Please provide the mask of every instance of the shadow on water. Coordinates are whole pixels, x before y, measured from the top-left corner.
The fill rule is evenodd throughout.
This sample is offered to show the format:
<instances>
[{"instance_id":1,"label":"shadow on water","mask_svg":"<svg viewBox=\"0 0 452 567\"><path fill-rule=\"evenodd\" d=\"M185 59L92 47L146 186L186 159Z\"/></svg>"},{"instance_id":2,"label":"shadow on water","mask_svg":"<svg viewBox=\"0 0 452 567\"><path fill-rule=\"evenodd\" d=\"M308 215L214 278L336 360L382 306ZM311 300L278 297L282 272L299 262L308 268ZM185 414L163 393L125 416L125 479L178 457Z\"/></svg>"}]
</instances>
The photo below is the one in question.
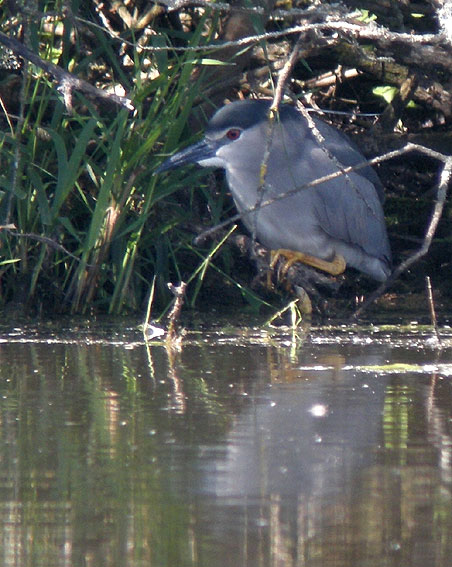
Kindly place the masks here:
<instances>
[{"instance_id":1,"label":"shadow on water","mask_svg":"<svg viewBox=\"0 0 452 567\"><path fill-rule=\"evenodd\" d=\"M4 566L210 566L290 567L295 566L449 566L452 549L452 410L451 401L452 350L449 342L440 350L431 349L422 330L344 329L314 331L297 345L286 335L269 335L255 330L188 335L181 351L172 351L157 343L145 346L139 333L131 329L72 327L68 330L34 329L6 331L0 335L0 557Z\"/></svg>"}]
</instances>

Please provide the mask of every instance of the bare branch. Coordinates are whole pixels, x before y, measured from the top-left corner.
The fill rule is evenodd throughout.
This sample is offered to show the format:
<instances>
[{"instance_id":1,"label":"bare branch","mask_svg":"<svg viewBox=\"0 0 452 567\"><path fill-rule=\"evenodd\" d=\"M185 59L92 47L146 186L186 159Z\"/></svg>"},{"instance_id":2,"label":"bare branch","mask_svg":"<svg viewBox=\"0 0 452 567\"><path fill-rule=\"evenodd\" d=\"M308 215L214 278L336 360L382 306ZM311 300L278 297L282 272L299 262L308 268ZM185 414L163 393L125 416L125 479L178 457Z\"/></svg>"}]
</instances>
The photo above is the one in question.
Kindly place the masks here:
<instances>
[{"instance_id":1,"label":"bare branch","mask_svg":"<svg viewBox=\"0 0 452 567\"><path fill-rule=\"evenodd\" d=\"M168 7L168 11L173 11L188 7L201 7L211 9L215 11L230 12L234 11L242 13L264 14L264 9L260 7L247 8L242 6L238 7L224 2L217 2L213 3L209 0L160 0L160 3Z\"/></svg>"},{"instance_id":2,"label":"bare branch","mask_svg":"<svg viewBox=\"0 0 452 567\"><path fill-rule=\"evenodd\" d=\"M167 342L171 343L176 342L177 338L180 338L179 327L179 320L185 297L187 283L182 282L177 286L171 283L168 283L168 289L172 292L175 297L174 303L168 318Z\"/></svg>"},{"instance_id":3,"label":"bare branch","mask_svg":"<svg viewBox=\"0 0 452 567\"><path fill-rule=\"evenodd\" d=\"M440 44L445 39L442 34L415 34L392 32L381 26L374 24L361 25L340 21L334 22L310 23L291 27L283 30L253 35L235 40L196 46L177 46L173 45L161 46L140 46L140 48L151 52L166 51L191 52L200 52L208 50L218 50L227 47L240 47L261 41L277 39L285 36L303 33L311 31L341 32L354 38L378 40L384 44L395 43L404 43L412 45L425 45ZM127 41L121 38L121 42L134 46L135 44ZM89 24L87 20L83 20L84 23Z\"/></svg>"},{"instance_id":4,"label":"bare branch","mask_svg":"<svg viewBox=\"0 0 452 567\"><path fill-rule=\"evenodd\" d=\"M70 252L62 245L51 238L33 233L19 233L12 229L17 228L12 224L0 226L0 230L4 230L8 234L13 237L18 238L23 238L37 241L47 245L51 248L62 252L66 255L70 257L78 262L81 262L81 259ZM88 267L94 267L93 265L89 264L84 264Z\"/></svg>"},{"instance_id":5,"label":"bare branch","mask_svg":"<svg viewBox=\"0 0 452 567\"><path fill-rule=\"evenodd\" d=\"M377 298L381 296L388 287L405 271L421 258L426 255L430 247L439 222L441 218L446 200L448 186L452 179L452 156L445 156L424 147L412 144L408 144L403 150L410 151L417 151L431 157L440 160L443 164L437 189L437 196L430 221L425 234L421 247L400 264L392 273L390 277L373 292L363 304L353 315L353 319L358 318Z\"/></svg>"},{"instance_id":6,"label":"bare branch","mask_svg":"<svg viewBox=\"0 0 452 567\"><path fill-rule=\"evenodd\" d=\"M41 58L25 46L23 43L0 32L0 43L4 45L9 49L22 58L32 63L47 73L52 74L59 84L58 90L62 92L67 107L70 112L71 108L71 94L74 89L81 91L95 98L99 98L122 106L130 110L134 108L131 101L128 97L119 96L114 93L109 93L93 86L89 83L76 77L58 66Z\"/></svg>"}]
</instances>

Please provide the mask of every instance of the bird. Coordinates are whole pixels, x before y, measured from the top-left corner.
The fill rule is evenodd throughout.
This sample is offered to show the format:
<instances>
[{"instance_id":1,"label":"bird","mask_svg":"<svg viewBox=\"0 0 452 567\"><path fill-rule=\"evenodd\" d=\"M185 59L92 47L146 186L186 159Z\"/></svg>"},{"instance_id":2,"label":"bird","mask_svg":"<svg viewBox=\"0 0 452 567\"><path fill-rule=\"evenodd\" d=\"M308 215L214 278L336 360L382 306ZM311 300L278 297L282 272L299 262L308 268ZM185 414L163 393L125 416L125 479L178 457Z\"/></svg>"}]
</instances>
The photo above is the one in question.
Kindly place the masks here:
<instances>
[{"instance_id":1,"label":"bird","mask_svg":"<svg viewBox=\"0 0 452 567\"><path fill-rule=\"evenodd\" d=\"M261 245L286 257L290 263L300 261L334 276L342 273L346 267L352 267L379 282L384 282L391 274L391 253L383 210L384 190L381 182L374 169L367 165L344 174L332 175L347 167L362 164L366 159L355 144L342 132L316 116L311 121L291 104L281 104L273 124L273 130L269 139L269 117L272 101L265 99L247 99L229 103L217 110L208 123L203 138L198 142L170 156L155 171L159 173L195 162L203 167L223 168L226 173L226 180L243 223ZM312 186L304 186L330 174L328 179Z\"/></svg>"}]
</instances>

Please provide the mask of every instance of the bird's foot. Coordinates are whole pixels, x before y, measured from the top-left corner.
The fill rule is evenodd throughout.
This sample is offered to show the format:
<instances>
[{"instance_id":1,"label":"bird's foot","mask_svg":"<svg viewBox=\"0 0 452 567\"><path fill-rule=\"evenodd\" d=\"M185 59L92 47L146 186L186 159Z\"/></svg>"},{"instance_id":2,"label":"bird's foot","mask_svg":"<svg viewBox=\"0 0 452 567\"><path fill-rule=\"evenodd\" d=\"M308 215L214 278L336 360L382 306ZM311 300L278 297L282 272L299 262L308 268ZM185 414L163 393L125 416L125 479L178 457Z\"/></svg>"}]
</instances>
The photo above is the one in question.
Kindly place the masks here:
<instances>
[{"instance_id":1,"label":"bird's foot","mask_svg":"<svg viewBox=\"0 0 452 567\"><path fill-rule=\"evenodd\" d=\"M318 269L335 276L344 272L346 265L345 259L340 255L336 254L332 261L326 261L304 253L284 249L280 249L271 252L270 270L273 270L280 257L283 256L287 260L281 271L281 276L284 277L289 269L294 263L299 262Z\"/></svg>"}]
</instances>

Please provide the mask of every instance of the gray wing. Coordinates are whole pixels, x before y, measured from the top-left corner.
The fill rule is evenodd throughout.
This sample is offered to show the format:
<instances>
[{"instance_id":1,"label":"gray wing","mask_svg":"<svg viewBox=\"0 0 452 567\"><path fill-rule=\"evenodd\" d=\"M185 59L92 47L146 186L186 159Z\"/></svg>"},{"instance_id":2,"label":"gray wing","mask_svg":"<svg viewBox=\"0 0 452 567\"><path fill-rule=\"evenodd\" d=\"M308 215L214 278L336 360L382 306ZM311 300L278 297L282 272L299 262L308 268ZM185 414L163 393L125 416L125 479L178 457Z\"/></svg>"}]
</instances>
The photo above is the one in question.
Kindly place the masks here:
<instances>
[{"instance_id":1,"label":"gray wing","mask_svg":"<svg viewBox=\"0 0 452 567\"><path fill-rule=\"evenodd\" d=\"M372 256L390 261L391 254L386 231L385 220L378 195L373 185L366 178L350 174L347 180L339 178L319 186L315 192L315 209L318 222L322 229L332 237L359 247L366 253Z\"/></svg>"},{"instance_id":2,"label":"gray wing","mask_svg":"<svg viewBox=\"0 0 452 567\"><path fill-rule=\"evenodd\" d=\"M314 117L313 119L316 126L321 134L325 139L325 146L338 160L345 167L358 165L367 160L360 151L353 141L343 133L335 128ZM378 196L381 202L384 202L384 188L378 176L373 168L368 165L357 170L357 174L366 178L374 185Z\"/></svg>"},{"instance_id":3,"label":"gray wing","mask_svg":"<svg viewBox=\"0 0 452 567\"><path fill-rule=\"evenodd\" d=\"M312 192L310 199L313 204L317 221L321 229L333 238L360 248L367 254L389 262L391 256L380 195L383 191L382 185L373 169L368 166L361 170L334 179L307 190ZM321 147L303 119L298 118L285 123L289 139L284 142L284 152L291 148L296 148L297 160L291 159L287 162L297 164L293 172L294 181L300 185L337 171L335 163ZM325 141L326 148L344 166L355 165L365 160L361 153L347 137L332 127L316 119L316 124Z\"/></svg>"}]
</instances>

